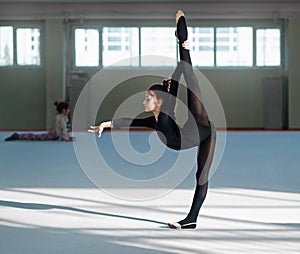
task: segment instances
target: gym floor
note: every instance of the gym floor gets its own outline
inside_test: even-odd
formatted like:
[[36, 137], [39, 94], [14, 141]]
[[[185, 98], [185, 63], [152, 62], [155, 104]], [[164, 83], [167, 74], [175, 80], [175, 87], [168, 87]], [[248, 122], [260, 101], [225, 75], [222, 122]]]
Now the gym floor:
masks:
[[[293, 131], [279, 132], [257, 131], [253, 132], [239, 131], [227, 132], [227, 141], [223, 157], [217, 170], [211, 179], [208, 194], [199, 216], [196, 230], [172, 230], [167, 227], [167, 222], [177, 221], [185, 216], [192, 201], [194, 186], [194, 168], [176, 188], [171, 189], [166, 185], [163, 195], [139, 201], [121, 198], [111, 193], [131, 196], [130, 192], [147, 193], [153, 191], [148, 187], [130, 190], [108, 183], [102, 188], [97, 187], [84, 172], [77, 159], [73, 142], [35, 142], [21, 141], [3, 142], [12, 132], [0, 132], [0, 173], [0, 254], [63, 253], [67, 254], [126, 253], [142, 253], [153, 254], [176, 253], [180, 254], [201, 253], [281, 253], [298, 253], [300, 249], [300, 132]], [[121, 162], [114, 157], [114, 150], [110, 143], [105, 141], [111, 134], [103, 133], [104, 150], [116, 165]], [[123, 174], [138, 174], [138, 168], [129, 173], [130, 168], [120, 164]], [[133, 139], [139, 135], [147, 137], [147, 133], [132, 133]], [[120, 137], [126, 133], [119, 132]], [[163, 189], [163, 185], [156, 188]]]

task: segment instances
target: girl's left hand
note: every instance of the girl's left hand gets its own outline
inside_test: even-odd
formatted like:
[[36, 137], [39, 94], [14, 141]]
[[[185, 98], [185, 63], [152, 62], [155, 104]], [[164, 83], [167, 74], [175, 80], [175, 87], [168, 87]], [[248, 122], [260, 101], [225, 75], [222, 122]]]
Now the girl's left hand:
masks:
[[102, 133], [105, 127], [106, 128], [112, 128], [113, 126], [113, 122], [111, 121], [106, 121], [108, 122], [103, 122], [98, 126], [90, 126], [90, 130], [89, 128], [88, 132], [98, 133], [98, 137], [101, 137]]
[[190, 45], [189, 41], [185, 41], [182, 43], [182, 47], [187, 50], [190, 50]]

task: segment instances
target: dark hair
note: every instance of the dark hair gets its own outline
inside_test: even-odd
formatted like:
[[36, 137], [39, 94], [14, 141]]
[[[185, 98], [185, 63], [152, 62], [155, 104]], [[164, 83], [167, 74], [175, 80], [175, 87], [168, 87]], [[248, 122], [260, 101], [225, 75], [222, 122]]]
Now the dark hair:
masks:
[[164, 102], [167, 96], [170, 88], [170, 81], [172, 80], [163, 80], [163, 84], [155, 84], [148, 88], [148, 91], [153, 91], [157, 98], [158, 99], [162, 99]]
[[55, 101], [54, 105], [56, 106], [56, 109], [58, 113], [62, 113], [63, 108], [64, 109], [68, 109], [69, 107], [69, 105], [67, 103], [58, 101]]

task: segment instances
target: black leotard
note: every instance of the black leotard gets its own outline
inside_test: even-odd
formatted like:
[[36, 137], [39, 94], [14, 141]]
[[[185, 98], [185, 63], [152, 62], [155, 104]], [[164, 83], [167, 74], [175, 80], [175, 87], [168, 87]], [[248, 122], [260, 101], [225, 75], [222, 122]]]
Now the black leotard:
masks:
[[[187, 28], [184, 16], [179, 18], [177, 25], [177, 34], [179, 41], [180, 62], [173, 73], [169, 95], [167, 99], [163, 104], [157, 122], [154, 116], [142, 119], [133, 119], [125, 118], [113, 120], [113, 127], [120, 127], [139, 126], [154, 129], [158, 132], [160, 137], [168, 147], [178, 150], [198, 146], [196, 179], [197, 183], [191, 208], [186, 218], [178, 222], [183, 226], [197, 221], [198, 214], [207, 194], [208, 184], [208, 179], [209, 171], [213, 158], [216, 139], [216, 132], [212, 124], [208, 119], [207, 113], [201, 101], [201, 94], [197, 79], [193, 71], [190, 55], [188, 50], [184, 49], [181, 43], [187, 40]], [[182, 72], [187, 84], [187, 101], [189, 112], [188, 119], [182, 128], [177, 125], [174, 116], [174, 111], [179, 81]]]

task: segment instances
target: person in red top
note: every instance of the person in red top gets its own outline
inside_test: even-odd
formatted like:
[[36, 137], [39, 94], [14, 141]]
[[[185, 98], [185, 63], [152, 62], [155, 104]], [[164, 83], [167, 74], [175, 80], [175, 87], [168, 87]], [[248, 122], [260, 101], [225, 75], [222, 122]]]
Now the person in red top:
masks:
[[[194, 194], [192, 205], [189, 212], [185, 218], [177, 222], [168, 223], [168, 226], [173, 229], [192, 229], [196, 228], [197, 218], [201, 207], [206, 197], [208, 186], [208, 176], [214, 153], [216, 138], [216, 132], [213, 124], [209, 121], [207, 113], [201, 101], [201, 92], [193, 69], [189, 51], [188, 34], [185, 16], [183, 12], [179, 10], [176, 15], [176, 19], [177, 29], [175, 33], [179, 43], [180, 60], [170, 80], [164, 80], [162, 85], [158, 84], [153, 85], [146, 91], [144, 103], [145, 112], [152, 112], [154, 115], [143, 119], [135, 119], [125, 118], [115, 119], [111, 121], [103, 122], [99, 125], [90, 127], [90, 132], [97, 132], [100, 138], [104, 128], [119, 127], [141, 126], [153, 129], [157, 131], [160, 138], [170, 148], [177, 150], [187, 149], [193, 147], [198, 147], [196, 179], [197, 183]], [[182, 73], [187, 84], [187, 104], [189, 111], [188, 118], [183, 127], [178, 126], [175, 120], [174, 113], [179, 82]]]

